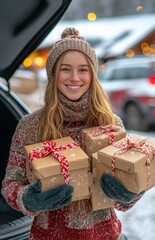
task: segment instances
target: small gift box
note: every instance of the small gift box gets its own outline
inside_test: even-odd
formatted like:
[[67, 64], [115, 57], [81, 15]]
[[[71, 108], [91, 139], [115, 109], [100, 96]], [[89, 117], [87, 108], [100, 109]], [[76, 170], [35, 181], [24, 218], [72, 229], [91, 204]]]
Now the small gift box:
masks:
[[88, 168], [89, 164], [88, 157], [82, 149], [75, 143], [71, 137], [66, 137], [58, 139], [52, 141], [48, 141], [31, 145], [25, 146], [25, 151], [27, 159], [27, 175], [30, 182], [34, 182], [37, 178], [41, 181], [42, 191], [55, 187], [63, 183], [70, 184], [74, 187], [73, 201], [86, 198], [89, 198], [89, 189]]
[[92, 155], [92, 154], [114, 142], [119, 140], [125, 137], [126, 135], [126, 131], [120, 127], [115, 125], [110, 124], [110, 125], [103, 126], [99, 126], [85, 129], [82, 130], [82, 147], [83, 149], [90, 158]]
[[102, 209], [110, 208], [114, 207], [114, 200], [113, 200], [110, 198], [106, 196], [106, 195], [101, 188], [99, 181], [96, 181], [95, 184], [92, 185], [90, 189], [90, 197], [92, 210], [95, 211]]
[[153, 139], [145, 138], [138, 135], [132, 135], [132, 134], [127, 137], [109, 146], [98, 151], [98, 161], [96, 161], [96, 166], [97, 172], [96, 177], [99, 179], [104, 172], [111, 174], [123, 183], [128, 190], [132, 192], [139, 193], [144, 190], [146, 190], [151, 187], [155, 185], [155, 160], [154, 156], [155, 140]]

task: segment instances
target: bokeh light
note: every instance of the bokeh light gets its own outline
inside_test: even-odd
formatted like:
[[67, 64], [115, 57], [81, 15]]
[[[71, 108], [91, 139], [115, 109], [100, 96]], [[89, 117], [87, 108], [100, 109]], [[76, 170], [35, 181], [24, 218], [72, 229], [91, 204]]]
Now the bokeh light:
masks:
[[142, 50], [148, 50], [149, 48], [149, 44], [146, 42], [142, 42], [141, 47]]
[[141, 45], [141, 48], [144, 55], [147, 56], [151, 54], [155, 54], [155, 44], [150, 44], [150, 46], [147, 42], [143, 42]]
[[155, 44], [151, 44], [150, 46], [150, 50], [151, 54], [155, 54]]
[[32, 64], [32, 59], [28, 57], [24, 60], [23, 65], [26, 67], [30, 67]]
[[138, 5], [136, 9], [138, 11], [142, 11], [143, 10], [143, 6], [139, 5]]
[[44, 67], [45, 65], [46, 59], [43, 57], [38, 56], [38, 58], [37, 56], [34, 60], [34, 64], [39, 67]]
[[130, 57], [130, 58], [134, 57], [135, 54], [133, 50], [132, 49], [128, 49], [126, 52], [126, 57]]
[[95, 13], [91, 12], [90, 13], [89, 12], [87, 16], [88, 20], [93, 21], [95, 21], [97, 17]]

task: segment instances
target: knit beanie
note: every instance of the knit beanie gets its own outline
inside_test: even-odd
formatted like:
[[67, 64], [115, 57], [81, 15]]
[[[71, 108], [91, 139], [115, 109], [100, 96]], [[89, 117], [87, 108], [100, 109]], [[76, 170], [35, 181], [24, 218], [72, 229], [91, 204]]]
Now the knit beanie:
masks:
[[97, 73], [98, 69], [98, 60], [95, 52], [85, 38], [79, 35], [79, 31], [74, 28], [67, 28], [62, 32], [61, 36], [61, 40], [60, 40], [57, 42], [55, 44], [52, 48], [52, 50], [50, 51], [47, 59], [46, 68], [48, 80], [50, 80], [52, 74], [53, 68], [54, 65], [60, 56], [65, 52], [71, 50], [76, 50], [81, 52], [87, 56], [90, 60], [93, 66], [94, 66], [94, 69]]

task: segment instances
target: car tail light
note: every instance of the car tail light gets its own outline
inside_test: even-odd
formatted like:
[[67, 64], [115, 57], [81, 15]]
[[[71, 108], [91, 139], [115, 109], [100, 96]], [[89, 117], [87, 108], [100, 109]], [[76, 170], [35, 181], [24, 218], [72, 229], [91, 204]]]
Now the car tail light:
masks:
[[151, 76], [149, 76], [149, 81], [151, 84], [155, 84], [155, 75]]

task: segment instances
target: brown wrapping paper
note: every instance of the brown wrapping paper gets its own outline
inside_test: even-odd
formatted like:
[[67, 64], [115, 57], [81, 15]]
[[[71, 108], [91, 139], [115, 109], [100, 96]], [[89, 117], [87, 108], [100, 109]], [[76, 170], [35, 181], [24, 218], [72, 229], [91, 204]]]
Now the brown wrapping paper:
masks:
[[[31, 145], [25, 146], [25, 152], [27, 160], [27, 175], [30, 182], [34, 182], [37, 178], [41, 181], [42, 187], [42, 191], [55, 187], [63, 183], [64, 183], [64, 178], [61, 172], [59, 161], [54, 157], [50, 154], [47, 156], [43, 158], [39, 158], [34, 160], [30, 163], [29, 160], [29, 153], [37, 147], [44, 147], [43, 143], [38, 143]], [[67, 158], [69, 163], [69, 170], [71, 182], [71, 185], [74, 187], [73, 200], [77, 200], [87, 198], [89, 198], [89, 189], [88, 168], [89, 164], [88, 159], [88, 157], [80, 147], [76, 147], [71, 149], [59, 151], [59, 152]], [[65, 144], [74, 143], [73, 139], [70, 137], [65, 137], [63, 138], [54, 140], [55, 143], [56, 141], [56, 146], [64, 145]], [[29, 163], [30, 164], [31, 164], [32, 169], [32, 173], [31, 174], [30, 167]]]
[[90, 189], [90, 197], [92, 210], [95, 211], [102, 209], [104, 209], [114, 207], [114, 202], [111, 198], [107, 197], [105, 193], [102, 191], [99, 181], [96, 181], [95, 184], [92, 185]]
[[[150, 167], [150, 178], [151, 182], [149, 186], [147, 184], [147, 171], [146, 167], [143, 168], [137, 172], [133, 173], [129, 173], [119, 169], [117, 169], [116, 168], [114, 177], [115, 177], [130, 191], [135, 193], [139, 193], [143, 191], [143, 190], [147, 190], [155, 186], [155, 159], [152, 160]], [[98, 161], [96, 163], [96, 171], [97, 171], [96, 175], [96, 179], [94, 179], [94, 182], [98, 181], [101, 177], [103, 173], [107, 173], [111, 174], [111, 168]]]
[[[109, 145], [109, 138], [107, 134], [105, 133], [99, 134], [101, 135], [96, 136], [91, 132], [96, 130], [94, 129], [97, 129], [97, 127], [92, 127], [94, 128], [90, 128], [84, 129], [82, 131], [82, 135], [83, 145], [82, 147], [88, 156], [91, 157], [92, 154], [105, 147]], [[126, 135], [126, 134], [125, 130], [122, 129], [118, 131], [112, 131], [115, 137], [114, 136], [115, 141], [117, 141], [125, 137]]]
[[93, 153], [92, 156], [92, 172], [93, 178], [96, 178], [97, 174], [97, 170], [96, 163], [98, 160], [98, 156], [97, 152], [95, 153]]
[[[146, 154], [139, 152], [135, 150], [129, 149], [124, 153], [115, 157], [115, 161], [114, 176], [118, 179], [125, 185], [128, 190], [136, 193], [140, 193], [141, 191], [146, 190], [154, 186], [155, 184], [155, 158], [153, 158], [153, 150], [150, 154], [151, 159], [151, 163], [149, 169], [149, 173], [146, 164], [147, 158]], [[96, 166], [96, 179], [100, 179], [101, 175], [105, 172], [112, 174], [112, 163], [111, 161], [113, 154], [119, 149], [111, 145], [107, 147], [98, 151], [98, 156], [95, 162]], [[144, 142], [154, 147], [155, 147], [155, 140], [153, 139], [146, 138]], [[135, 141], [141, 136], [135, 135], [129, 135], [128, 137], [133, 139]], [[150, 176], [150, 185], [148, 185], [148, 173]]]

